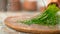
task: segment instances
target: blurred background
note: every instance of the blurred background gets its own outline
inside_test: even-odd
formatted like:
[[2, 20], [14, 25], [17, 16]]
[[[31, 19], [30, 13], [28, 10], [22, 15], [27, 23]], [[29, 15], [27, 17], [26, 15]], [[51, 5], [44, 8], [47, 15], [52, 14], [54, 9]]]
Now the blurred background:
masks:
[[[4, 21], [6, 18], [10, 16], [18, 16], [22, 14], [30, 14], [30, 15], [42, 12], [47, 7], [48, 4], [54, 0], [33, 0], [33, 1], [32, 0], [0, 0], [0, 34], [29, 34], [29, 33], [22, 33], [22, 32], [18, 32], [7, 27], [4, 23]], [[57, 0], [56, 0], [57, 1]], [[55, 2], [55, 1], [54, 2]]]
[[[37, 11], [41, 10], [39, 8], [47, 6], [48, 4], [51, 0], [34, 0], [34, 2], [33, 2], [26, 0], [0, 0], [0, 12], [2, 12], [2, 11], [6, 12], [11, 11], [9, 12], [14, 11], [20, 11], [18, 12], [25, 10], [23, 11], [28, 10], [28, 7], [29, 9], [30, 10], [32, 9], [30, 8], [29, 7], [29, 5], [34, 8], [35, 8], [33, 11], [37, 9], [39, 9]], [[31, 5], [34, 4], [33, 6]], [[27, 4], [27, 8], [26, 6]], [[33, 7], [34, 6], [36, 7]]]

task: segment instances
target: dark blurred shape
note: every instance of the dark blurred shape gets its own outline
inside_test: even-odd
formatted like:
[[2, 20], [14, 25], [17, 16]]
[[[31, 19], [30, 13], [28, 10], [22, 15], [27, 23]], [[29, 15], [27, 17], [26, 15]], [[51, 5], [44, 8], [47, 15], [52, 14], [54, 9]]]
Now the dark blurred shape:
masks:
[[57, 1], [57, 2], [59, 6], [60, 9], [60, 0]]
[[48, 6], [54, 4], [56, 4], [57, 7], [59, 7], [58, 3], [56, 2], [52, 2], [48, 4]]
[[8, 4], [7, 9], [9, 11], [20, 11], [21, 9], [21, 4], [20, 0], [8, 0]]
[[0, 0], [0, 11], [7, 11], [7, 0]]

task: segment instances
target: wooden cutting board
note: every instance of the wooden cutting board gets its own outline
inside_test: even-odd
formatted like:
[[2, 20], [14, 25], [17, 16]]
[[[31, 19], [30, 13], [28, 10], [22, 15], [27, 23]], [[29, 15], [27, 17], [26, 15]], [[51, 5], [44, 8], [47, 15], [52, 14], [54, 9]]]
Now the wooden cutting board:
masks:
[[29, 19], [25, 17], [27, 16], [21, 17], [23, 16], [10, 16], [12, 17], [7, 17], [5, 20], [5, 24], [9, 27], [17, 31], [22, 32], [31, 33], [38, 34], [42, 34], [40, 33], [45, 34], [60, 34], [60, 31], [58, 27], [56, 26], [52, 27], [50, 26], [46, 26], [34, 24], [28, 25], [16, 22], [19, 20], [22, 20]]

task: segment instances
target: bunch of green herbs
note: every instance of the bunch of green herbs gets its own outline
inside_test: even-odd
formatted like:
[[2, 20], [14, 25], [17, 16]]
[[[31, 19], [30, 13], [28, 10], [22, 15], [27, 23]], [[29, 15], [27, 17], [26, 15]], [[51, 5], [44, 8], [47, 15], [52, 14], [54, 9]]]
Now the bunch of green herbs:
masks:
[[56, 14], [60, 9], [55, 5], [57, 4], [51, 4], [53, 5], [49, 5], [48, 7], [44, 12], [44, 14], [43, 12], [40, 16], [40, 14], [33, 18], [28, 20], [20, 21], [21, 22], [25, 24], [30, 24], [28, 25], [33, 24], [46, 25], [54, 25], [58, 24], [58, 19], [59, 19]]

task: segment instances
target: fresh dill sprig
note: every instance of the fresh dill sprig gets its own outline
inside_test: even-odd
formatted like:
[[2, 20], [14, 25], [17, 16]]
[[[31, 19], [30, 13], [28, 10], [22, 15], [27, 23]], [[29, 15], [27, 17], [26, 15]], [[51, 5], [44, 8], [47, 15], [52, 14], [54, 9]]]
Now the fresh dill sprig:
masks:
[[29, 20], [19, 21], [26, 24], [30, 24], [28, 25], [33, 24], [46, 25], [54, 25], [58, 24], [58, 20], [57, 22], [58, 18], [56, 14], [59, 10], [59, 8], [55, 5], [57, 4], [51, 4], [53, 5], [49, 5], [48, 8], [43, 12], [45, 13], [43, 13], [40, 15], [39, 15], [36, 17]]

